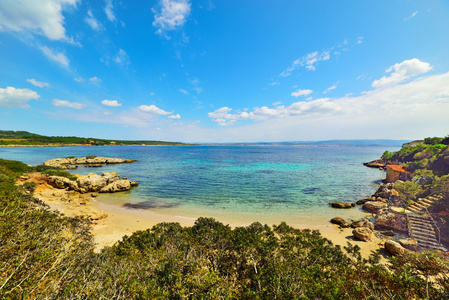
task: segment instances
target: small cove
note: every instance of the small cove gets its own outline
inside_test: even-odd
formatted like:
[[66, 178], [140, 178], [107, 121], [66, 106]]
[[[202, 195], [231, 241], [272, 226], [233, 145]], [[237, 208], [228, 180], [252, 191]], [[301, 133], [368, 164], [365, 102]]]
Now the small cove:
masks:
[[0, 148], [0, 158], [19, 160], [32, 165], [40, 164], [44, 161], [58, 157], [95, 155], [100, 156], [134, 159], [139, 161], [130, 164], [106, 165], [101, 168], [80, 168], [71, 172], [82, 174], [114, 171], [135, 181], [139, 181], [140, 186], [128, 192], [102, 195], [96, 200], [106, 204], [120, 207], [127, 206], [126, 212], [133, 214], [138, 208], [140, 216], [146, 211], [166, 216], [168, 220], [174, 216], [184, 218], [213, 217], [225, 223], [234, 224], [248, 224], [255, 221], [272, 224], [284, 221], [291, 225], [310, 224], [327, 224], [331, 218], [337, 215], [350, 219], [357, 219], [366, 215], [358, 208], [343, 210], [334, 210], [326, 204], [332, 201], [354, 202], [373, 193], [384, 174], [380, 170], [366, 168], [361, 163], [378, 158], [385, 150], [396, 150], [383, 147], [315, 147], [293, 146], [125, 146], [114, 147], [68, 147], [54, 148], [44, 147], [22, 148]]

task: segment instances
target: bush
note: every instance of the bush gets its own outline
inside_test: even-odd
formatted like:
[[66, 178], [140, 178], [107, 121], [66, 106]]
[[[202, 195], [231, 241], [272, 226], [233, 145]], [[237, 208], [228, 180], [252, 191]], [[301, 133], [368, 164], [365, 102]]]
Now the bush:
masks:
[[74, 181], [78, 178], [76, 176], [64, 170], [56, 168], [52, 168], [50, 169], [49, 169], [42, 171], [42, 174], [49, 176], [60, 176], [65, 177], [73, 181]]
[[37, 185], [36, 182], [30, 181], [25, 182], [22, 186], [22, 188], [26, 191], [27, 191], [31, 193], [33, 193]]
[[415, 182], [411, 181], [407, 181], [399, 184], [395, 184], [394, 188], [399, 192], [400, 196], [406, 200], [415, 200], [418, 195], [423, 192], [423, 189], [421, 185]]

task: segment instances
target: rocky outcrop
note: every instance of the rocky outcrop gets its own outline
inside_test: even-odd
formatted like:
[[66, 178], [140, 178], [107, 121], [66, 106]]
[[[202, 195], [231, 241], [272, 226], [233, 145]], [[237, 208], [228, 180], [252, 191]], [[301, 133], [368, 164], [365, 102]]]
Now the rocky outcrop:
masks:
[[384, 246], [386, 250], [389, 254], [394, 256], [399, 255], [401, 255], [409, 251], [403, 247], [397, 242], [391, 240], [387, 240], [384, 245]]
[[350, 226], [350, 224], [346, 222], [343, 218], [339, 217], [334, 217], [330, 222], [334, 224], [336, 224], [340, 226], [341, 227], [346, 228]]
[[397, 213], [390, 211], [386, 210], [382, 210], [375, 216], [375, 220], [376, 226], [401, 232], [406, 233], [408, 232], [408, 228], [406, 216], [403, 214]]
[[378, 159], [370, 162], [363, 163], [365, 166], [373, 168], [385, 168], [386, 166], [386, 162], [382, 159]]
[[119, 192], [129, 190], [133, 187], [138, 185], [138, 183], [129, 180], [125, 178], [120, 179], [119, 173], [114, 172], [105, 172], [100, 175], [92, 173], [85, 175], [79, 175], [79, 177], [76, 181], [72, 181], [64, 177], [56, 176], [49, 176], [48, 180], [51, 185], [57, 188], [76, 191], [76, 192], [85, 193], [91, 192], [110, 193]]
[[405, 238], [407, 239], [402, 239], [398, 240], [398, 243], [403, 247], [408, 250], [412, 251], [417, 252], [421, 250], [421, 248], [419, 245], [417, 240], [409, 238]]
[[362, 241], [369, 241], [371, 240], [371, 236], [373, 232], [372, 230], [366, 227], [357, 227], [359, 228], [355, 228], [352, 232], [355, 238]]
[[353, 203], [336, 202], [335, 202], [332, 202], [328, 204], [330, 205], [334, 208], [341, 208], [345, 209], [355, 207], [355, 204]]
[[387, 207], [387, 204], [381, 201], [368, 201], [370, 202], [366, 202], [362, 207], [362, 209], [372, 213], [376, 213], [383, 208]]
[[63, 169], [72, 169], [78, 165], [86, 165], [98, 167], [107, 164], [113, 164], [130, 163], [136, 161], [134, 160], [118, 158], [99, 157], [93, 156], [88, 156], [86, 157], [78, 157], [58, 158], [46, 161], [42, 165], [56, 167]]
[[370, 221], [366, 219], [364, 219], [357, 221], [353, 222], [350, 226], [353, 228], [357, 228], [362, 227], [369, 228], [370, 230], [374, 230], [374, 224], [370, 222]]

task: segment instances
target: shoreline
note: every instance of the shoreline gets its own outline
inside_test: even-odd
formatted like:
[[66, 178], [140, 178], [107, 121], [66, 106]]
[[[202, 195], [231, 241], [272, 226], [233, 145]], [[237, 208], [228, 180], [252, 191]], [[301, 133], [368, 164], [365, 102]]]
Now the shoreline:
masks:
[[[110, 204], [104, 203], [91, 196], [91, 193], [82, 194], [78, 193], [70, 192], [52, 187], [45, 182], [39, 177], [32, 177], [28, 180], [37, 181], [38, 185], [34, 193], [35, 196], [49, 206], [52, 211], [56, 210], [70, 217], [81, 216], [81, 215], [90, 217], [92, 221], [91, 231], [96, 245], [95, 251], [98, 252], [103, 248], [107, 246], [111, 246], [122, 239], [125, 235], [130, 235], [136, 231], [150, 229], [155, 225], [162, 222], [176, 222], [183, 226], [190, 226], [194, 225], [196, 218], [177, 215], [163, 214], [150, 210], [145, 210], [129, 209]], [[300, 229], [319, 230], [322, 236], [328, 239], [335, 245], [339, 245], [343, 248], [349, 242], [360, 247], [362, 256], [366, 258], [374, 252], [376, 252], [383, 248], [384, 240], [372, 235], [372, 240], [368, 242], [360, 241], [353, 238], [352, 232], [352, 228], [341, 228], [337, 225], [333, 224], [330, 221], [326, 224], [289, 224], [287, 221], [287, 225]], [[241, 221], [233, 220], [226, 222], [221, 218], [214, 216], [214, 219], [233, 228], [243, 226], [247, 226], [253, 222], [242, 223]], [[271, 226], [281, 222], [259, 222]], [[108, 197], [109, 194], [104, 194], [100, 197]]]

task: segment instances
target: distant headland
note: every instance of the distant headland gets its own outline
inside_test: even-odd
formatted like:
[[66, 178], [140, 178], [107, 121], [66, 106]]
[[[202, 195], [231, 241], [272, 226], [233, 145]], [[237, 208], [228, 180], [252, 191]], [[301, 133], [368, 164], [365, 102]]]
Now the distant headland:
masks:
[[75, 146], [138, 146], [161, 145], [193, 145], [177, 142], [155, 141], [141, 140], [134, 141], [128, 140], [114, 140], [93, 138], [89, 137], [89, 138], [70, 136], [46, 136], [28, 132], [26, 131], [12, 131], [0, 130], [0, 147], [31, 147], [36, 146], [43, 147], [41, 146], [50, 147]]

